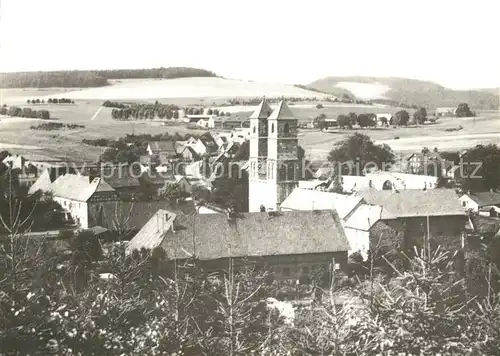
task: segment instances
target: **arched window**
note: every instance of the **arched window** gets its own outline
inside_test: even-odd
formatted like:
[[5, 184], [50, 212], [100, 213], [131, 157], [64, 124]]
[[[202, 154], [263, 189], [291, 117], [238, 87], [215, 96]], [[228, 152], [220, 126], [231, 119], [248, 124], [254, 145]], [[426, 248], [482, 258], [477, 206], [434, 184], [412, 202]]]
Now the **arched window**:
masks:
[[284, 133], [287, 134], [288, 134], [290, 130], [289, 128], [289, 124], [287, 122], [284, 126]]
[[274, 123], [272, 123], [271, 128], [271, 133], [274, 133]]

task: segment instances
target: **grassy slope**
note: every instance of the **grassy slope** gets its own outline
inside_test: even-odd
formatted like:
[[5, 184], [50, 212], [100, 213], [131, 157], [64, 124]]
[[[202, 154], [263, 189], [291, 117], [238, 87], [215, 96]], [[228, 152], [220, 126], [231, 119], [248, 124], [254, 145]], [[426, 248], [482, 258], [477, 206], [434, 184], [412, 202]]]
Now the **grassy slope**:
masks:
[[433, 109], [437, 107], [456, 106], [462, 102], [467, 102], [473, 109], [481, 109], [494, 110], [499, 108], [499, 94], [498, 90], [491, 89], [485, 90], [452, 90], [432, 82], [403, 78], [367, 77], [326, 77], [312, 82], [308, 86], [316, 90], [336, 94], [340, 88], [336, 87], [336, 83], [343, 82], [374, 83], [378, 83], [389, 86], [392, 89], [384, 95], [397, 102], [413, 105], [423, 106]]

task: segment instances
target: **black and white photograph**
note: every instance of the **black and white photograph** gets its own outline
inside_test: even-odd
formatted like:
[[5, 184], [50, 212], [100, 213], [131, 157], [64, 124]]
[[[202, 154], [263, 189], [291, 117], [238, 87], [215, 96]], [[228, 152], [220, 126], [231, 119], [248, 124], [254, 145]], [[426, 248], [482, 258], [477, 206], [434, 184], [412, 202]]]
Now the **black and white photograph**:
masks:
[[398, 0], [231, 1], [227, 0], [0, 0], [0, 356], [161, 356], [500, 356], [500, 2], [493, 0], [462, 1]]

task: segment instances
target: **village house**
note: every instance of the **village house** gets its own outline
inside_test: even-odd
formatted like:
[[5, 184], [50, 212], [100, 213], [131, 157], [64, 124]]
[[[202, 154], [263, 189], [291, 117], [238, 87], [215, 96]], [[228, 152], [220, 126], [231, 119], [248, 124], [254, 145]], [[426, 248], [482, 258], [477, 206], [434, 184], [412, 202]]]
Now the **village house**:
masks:
[[427, 175], [431, 175], [439, 177], [444, 177], [448, 176], [448, 171], [454, 166], [453, 162], [447, 161], [442, 158], [438, 152], [430, 151], [426, 152], [422, 152], [416, 153], [411, 154], [404, 159], [402, 163], [402, 169], [405, 173], [414, 174]]
[[3, 159], [2, 163], [3, 163], [8, 167], [12, 169], [23, 169], [29, 162], [26, 158], [20, 155], [15, 154], [11, 154], [9, 155]]
[[157, 141], [149, 142], [147, 147], [147, 151], [149, 155], [158, 155], [158, 156], [162, 155], [167, 157], [168, 158], [177, 158], [177, 151], [175, 146], [175, 142], [172, 140], [169, 140], [165, 141]]
[[198, 160], [200, 158], [198, 154], [194, 149], [194, 148], [188, 145], [186, 145], [179, 151], [179, 155], [183, 158], [184, 161], [190, 162]]
[[[350, 242], [357, 237], [364, 239], [357, 244], [360, 250], [368, 251], [372, 235], [368, 240], [369, 233], [374, 225], [379, 221], [387, 225], [387, 229], [398, 232], [395, 236], [399, 241], [385, 241], [386, 245], [400, 246], [405, 249], [410, 249], [414, 246], [420, 246], [424, 238], [430, 237], [431, 247], [441, 246], [447, 248], [461, 248], [463, 243], [463, 232], [468, 219], [466, 214], [459, 201], [458, 196], [453, 189], [435, 189], [431, 190], [421, 190], [381, 191], [369, 190], [357, 193], [367, 204], [376, 207], [359, 207], [346, 221], [346, 227], [352, 230], [345, 230]], [[382, 235], [377, 238], [384, 238]]]
[[190, 124], [194, 124], [201, 127], [206, 128], [214, 128], [214, 121], [217, 116], [215, 115], [209, 115], [202, 114], [198, 115], [187, 115], [188, 121]]
[[227, 269], [230, 257], [236, 268], [245, 263], [253, 263], [258, 268], [263, 268], [272, 271], [276, 279], [297, 279], [309, 276], [317, 268], [323, 268], [327, 270], [334, 268], [347, 269], [347, 252], [349, 246], [338, 216], [335, 211], [310, 211], [266, 212], [231, 214], [176, 214], [166, 210], [159, 210], [129, 243], [127, 248], [129, 252], [143, 248], [152, 249], [159, 247], [163, 248], [169, 260], [185, 260], [195, 255], [206, 271], [222, 271]]
[[119, 164], [121, 165], [105, 166], [100, 167], [98, 175], [104, 179], [119, 195], [122, 198], [128, 198], [141, 193], [141, 186], [138, 178], [141, 173], [138, 169], [133, 170], [135, 167], [131, 165]]
[[85, 229], [94, 226], [89, 223], [90, 210], [94, 210], [104, 202], [114, 201], [115, 202], [119, 201], [118, 193], [103, 179], [98, 177], [93, 177], [76, 174], [65, 174], [57, 178], [50, 186], [48, 190], [52, 195], [54, 200], [61, 205], [67, 215], [68, 220], [70, 216], [75, 224], [80, 227]]
[[465, 210], [470, 211], [484, 215], [492, 217], [496, 217], [500, 216], [500, 192], [492, 190], [485, 192], [476, 192], [474, 193], [468, 192], [462, 195], [459, 199], [462, 205]]

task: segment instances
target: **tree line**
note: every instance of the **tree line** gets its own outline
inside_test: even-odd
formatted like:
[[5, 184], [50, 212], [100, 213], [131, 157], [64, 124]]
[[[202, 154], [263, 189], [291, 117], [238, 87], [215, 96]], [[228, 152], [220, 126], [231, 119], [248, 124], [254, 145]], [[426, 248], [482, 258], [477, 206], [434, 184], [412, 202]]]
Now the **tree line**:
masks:
[[66, 128], [70, 130], [81, 129], [85, 128], [85, 126], [84, 125], [74, 124], [65, 124], [54, 122], [51, 122], [47, 123], [43, 123], [38, 125], [34, 125], [30, 126], [30, 130], [34, 130], [51, 131], [58, 130]]
[[[67, 98], [49, 98], [47, 101], [47, 103], [54, 104], [58, 104], [63, 103], [72, 104], [76, 103], [72, 100]], [[40, 99], [36, 98], [38, 99], [27, 99], [26, 103], [29, 104], [41, 104], [45, 103], [45, 100], [44, 99]]]
[[22, 108], [15, 106], [8, 106], [10, 107], [4, 106], [0, 107], [0, 115], [5, 115], [13, 117], [36, 118], [38, 118], [46, 120], [50, 119], [50, 112], [47, 110], [33, 110], [30, 108]]
[[31, 87], [36, 88], [59, 87], [97, 87], [109, 85], [109, 80], [114, 79], [169, 79], [191, 77], [214, 77], [217, 75], [210, 71], [202, 69], [185, 67], [175, 67], [165, 68], [142, 69], [95, 70], [52, 71], [46, 72], [25, 72], [1, 73], [0, 78], [0, 87], [7, 88], [26, 88]]

